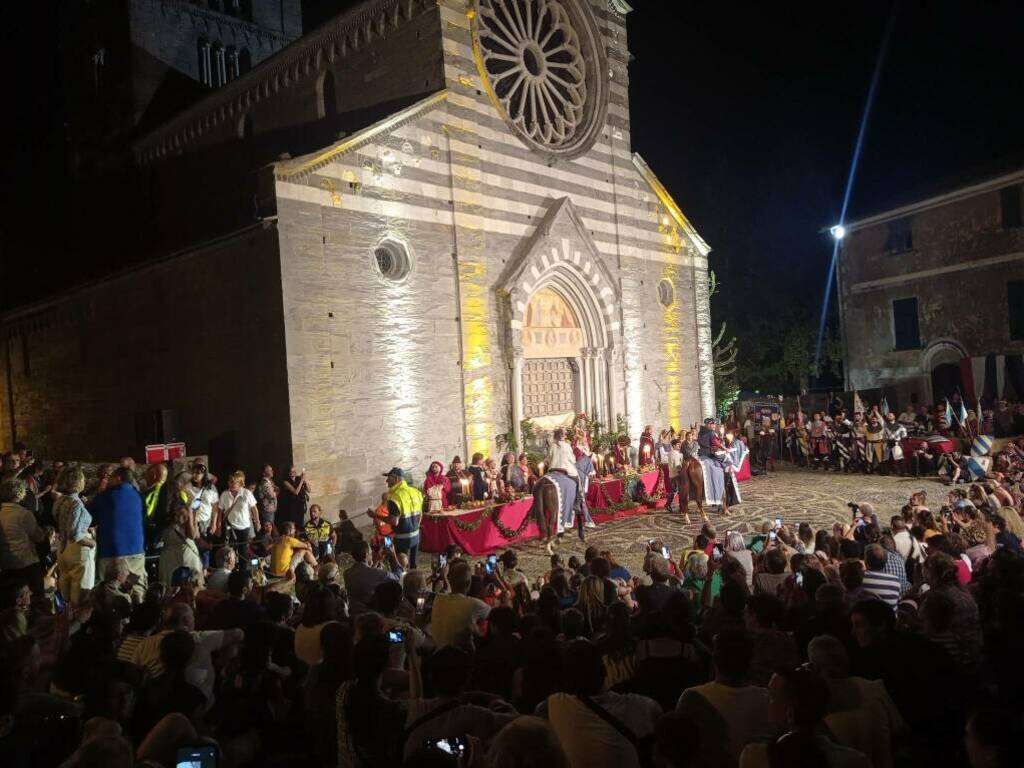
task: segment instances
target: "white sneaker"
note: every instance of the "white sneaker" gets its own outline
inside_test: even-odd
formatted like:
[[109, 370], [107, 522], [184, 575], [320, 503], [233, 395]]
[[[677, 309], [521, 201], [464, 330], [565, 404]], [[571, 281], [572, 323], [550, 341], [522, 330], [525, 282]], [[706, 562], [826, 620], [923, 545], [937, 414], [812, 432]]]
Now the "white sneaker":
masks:
[[591, 521], [590, 521], [585, 524], [586, 529], [587, 528], [595, 528], [597, 527], [595, 522]]

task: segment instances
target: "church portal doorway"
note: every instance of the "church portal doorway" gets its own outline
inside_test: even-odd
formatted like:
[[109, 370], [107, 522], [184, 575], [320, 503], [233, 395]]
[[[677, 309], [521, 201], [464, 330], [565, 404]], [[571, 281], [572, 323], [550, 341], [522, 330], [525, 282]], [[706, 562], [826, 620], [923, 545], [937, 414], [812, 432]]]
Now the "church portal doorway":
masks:
[[580, 365], [584, 337], [576, 314], [563, 296], [552, 288], [541, 288], [532, 295], [526, 308], [522, 339], [524, 361], [522, 367], [522, 417], [533, 420], [541, 430], [548, 430], [571, 423], [581, 404]]

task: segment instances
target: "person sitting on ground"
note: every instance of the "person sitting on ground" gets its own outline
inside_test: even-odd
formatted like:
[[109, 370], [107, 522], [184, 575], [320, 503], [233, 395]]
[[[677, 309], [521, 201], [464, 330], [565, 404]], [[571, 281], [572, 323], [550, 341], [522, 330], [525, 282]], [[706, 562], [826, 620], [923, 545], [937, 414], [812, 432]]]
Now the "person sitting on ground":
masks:
[[193, 726], [198, 728], [201, 715], [207, 703], [201, 690], [186, 680], [186, 671], [195, 651], [195, 640], [188, 631], [178, 630], [163, 635], [160, 644], [160, 659], [163, 669], [163, 673], [148, 680], [143, 687], [138, 700], [132, 725], [135, 741], [140, 742], [164, 716], [174, 712], [180, 713], [189, 719]]
[[769, 697], [767, 689], [750, 684], [750, 669], [753, 653], [751, 638], [745, 630], [729, 628], [721, 631], [714, 637], [713, 654], [715, 676], [714, 681], [685, 690], [680, 697], [676, 709], [694, 720], [702, 734], [699, 764], [703, 766], [735, 766], [744, 747], [750, 743], [763, 740], [769, 735]]
[[353, 663], [354, 679], [342, 682], [339, 687], [336, 701], [337, 725], [337, 765], [343, 768], [358, 766], [391, 766], [401, 764], [404, 741], [395, 737], [395, 725], [406, 722], [407, 713], [405, 703], [388, 698], [381, 690], [381, 682], [389, 661], [387, 637], [376, 635], [369, 635], [358, 640], [353, 650]]
[[539, 711], [550, 722], [572, 765], [593, 768], [639, 768], [641, 763], [636, 744], [652, 736], [663, 711], [654, 700], [635, 694], [622, 694], [604, 690], [605, 671], [600, 652], [591, 641], [581, 639], [570, 642], [565, 655], [565, 691], [550, 695]]
[[248, 569], [239, 569], [228, 575], [227, 598], [218, 602], [211, 610], [208, 624], [211, 629], [225, 630], [230, 629], [247, 629], [257, 622], [263, 620], [264, 614], [263, 608], [248, 598], [251, 589], [252, 577]]
[[778, 764], [791, 764], [778, 762], [780, 754], [791, 754], [795, 748], [806, 757], [814, 756], [810, 764], [848, 768], [872, 768], [872, 764], [863, 753], [839, 745], [821, 733], [824, 717], [827, 709], [828, 689], [826, 682], [817, 671], [801, 667], [781, 670], [773, 675], [769, 687], [772, 721], [784, 733], [770, 744], [751, 744], [745, 747], [738, 762], [742, 768], [769, 768]]
[[282, 522], [280, 533], [271, 550], [271, 557], [269, 571], [270, 575], [276, 577], [284, 577], [291, 570], [301, 562], [306, 562], [315, 569], [317, 562], [310, 545], [295, 538], [295, 524], [290, 521]]
[[[345, 589], [349, 600], [349, 610], [352, 615], [368, 610], [374, 591], [378, 585], [388, 580], [399, 580], [399, 572], [373, 567], [370, 545], [364, 541], [358, 541], [353, 546], [352, 555], [355, 562], [344, 574]], [[388, 554], [393, 555], [389, 549]]]
[[844, 644], [832, 635], [821, 635], [810, 641], [808, 648], [808, 659], [824, 677], [829, 689], [825, 724], [837, 743], [862, 752], [870, 758], [873, 768], [888, 768], [892, 765], [895, 740], [906, 725], [881, 681], [850, 675], [850, 657]]
[[470, 644], [474, 635], [480, 634], [479, 622], [486, 619], [491, 609], [488, 604], [468, 594], [472, 585], [472, 570], [470, 564], [462, 559], [449, 564], [448, 580], [451, 588], [450, 594], [437, 594], [434, 599], [432, 611], [431, 634], [438, 649], [451, 645], [466, 647]]
[[661, 610], [675, 592], [668, 584], [669, 574], [668, 562], [659, 552], [648, 552], [645, 558], [644, 569], [651, 579], [651, 585], [642, 585], [636, 588], [636, 599], [642, 614]]
[[902, 592], [902, 586], [899, 577], [886, 571], [888, 552], [880, 544], [872, 544], [865, 549], [865, 560], [866, 570], [862, 577], [862, 590], [864, 594], [873, 596], [880, 599], [895, 610]]
[[753, 649], [750, 676], [751, 683], [756, 686], [767, 686], [773, 672], [780, 667], [795, 667], [799, 660], [793, 637], [780, 629], [784, 614], [784, 605], [781, 600], [773, 595], [765, 594], [755, 594], [748, 599], [744, 611], [744, 621], [751, 638]]
[[488, 708], [462, 700], [471, 676], [473, 660], [469, 653], [453, 646], [444, 647], [430, 658], [430, 672], [436, 698], [423, 698], [418, 655], [415, 651], [415, 640], [407, 640], [405, 645], [409, 657], [410, 696], [404, 728], [404, 754], [408, 757], [429, 739], [443, 738], [455, 734], [464, 734], [486, 742], [499, 730], [518, 715], [506, 704], [504, 714], [494, 711], [494, 703]]
[[211, 573], [206, 582], [206, 590], [226, 595], [228, 591], [228, 578], [235, 570], [238, 564], [238, 556], [236, 550], [231, 547], [221, 547], [217, 551], [214, 559], [217, 567]]
[[755, 573], [753, 580], [753, 588], [754, 594], [768, 594], [774, 596], [778, 595], [780, 589], [787, 579], [786, 566], [786, 556], [782, 549], [775, 547], [769, 547], [765, 553], [763, 559], [764, 570]]

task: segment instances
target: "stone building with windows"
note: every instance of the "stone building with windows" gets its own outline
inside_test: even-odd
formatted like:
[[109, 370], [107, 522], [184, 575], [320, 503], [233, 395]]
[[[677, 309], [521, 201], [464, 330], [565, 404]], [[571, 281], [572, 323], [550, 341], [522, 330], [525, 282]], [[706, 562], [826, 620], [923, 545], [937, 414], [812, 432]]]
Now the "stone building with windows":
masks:
[[847, 389], [885, 388], [899, 402], [936, 403], [959, 392], [971, 408], [979, 396], [987, 399], [1007, 396], [1024, 398], [1024, 232], [1022, 225], [1022, 189], [1024, 170], [1018, 167], [959, 184], [879, 213], [847, 223], [839, 254], [838, 291]]
[[630, 149], [625, 0], [367, 0], [352, 7], [132, 142], [133, 180], [121, 193], [132, 201], [138, 259], [109, 277], [52, 300], [7, 313], [1, 321], [5, 348], [0, 443], [28, 438], [40, 454], [87, 458], [138, 454], [154, 423], [209, 459], [221, 476], [237, 466], [253, 472], [264, 462], [308, 468], [318, 502], [357, 510], [379, 499], [382, 471], [398, 464], [420, 478], [431, 460], [496, 452], [495, 435], [518, 432], [525, 417], [548, 429], [582, 411], [607, 423], [622, 414], [635, 437], [646, 423], [683, 427], [715, 412], [708, 287], [708, 248], [644, 160]]

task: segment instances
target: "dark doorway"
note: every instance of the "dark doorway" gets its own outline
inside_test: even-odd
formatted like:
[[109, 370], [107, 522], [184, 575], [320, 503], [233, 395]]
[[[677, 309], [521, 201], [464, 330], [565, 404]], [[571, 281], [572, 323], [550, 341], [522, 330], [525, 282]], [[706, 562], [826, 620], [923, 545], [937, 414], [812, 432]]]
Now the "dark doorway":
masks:
[[945, 363], [936, 366], [931, 373], [933, 398], [934, 403], [939, 403], [959, 392], [962, 396], [963, 391], [960, 365], [952, 363]]

